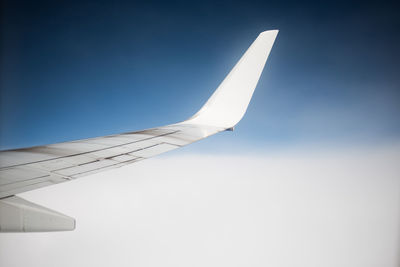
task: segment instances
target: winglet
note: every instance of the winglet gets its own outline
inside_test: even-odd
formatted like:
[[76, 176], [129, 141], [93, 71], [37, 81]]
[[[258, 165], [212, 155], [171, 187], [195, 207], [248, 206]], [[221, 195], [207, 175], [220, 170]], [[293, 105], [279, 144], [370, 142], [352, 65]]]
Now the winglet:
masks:
[[271, 30], [260, 33], [256, 39], [227, 76], [201, 109], [193, 116], [183, 123], [198, 124], [219, 127], [227, 129], [232, 128], [241, 120], [245, 113], [261, 74], [279, 30]]

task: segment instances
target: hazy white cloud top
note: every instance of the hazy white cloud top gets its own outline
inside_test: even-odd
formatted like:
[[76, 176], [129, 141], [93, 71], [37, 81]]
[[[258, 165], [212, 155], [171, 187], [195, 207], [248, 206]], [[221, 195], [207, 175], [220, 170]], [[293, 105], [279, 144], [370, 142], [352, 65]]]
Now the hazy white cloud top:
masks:
[[27, 266], [75, 266], [303, 266], [380, 267], [399, 266], [400, 236], [400, 146], [379, 149], [349, 150], [338, 150], [334, 152], [289, 152], [272, 155], [230, 156], [187, 155], [175, 153], [66, 183], [29, 192], [21, 195], [27, 199], [59, 211], [76, 218], [78, 227], [74, 232], [19, 234], [0, 234], [0, 267]]

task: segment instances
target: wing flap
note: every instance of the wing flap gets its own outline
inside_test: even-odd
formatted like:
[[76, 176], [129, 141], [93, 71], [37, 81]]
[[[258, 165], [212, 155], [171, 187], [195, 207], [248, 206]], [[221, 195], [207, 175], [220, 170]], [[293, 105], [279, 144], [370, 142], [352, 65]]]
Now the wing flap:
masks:
[[130, 155], [143, 158], [149, 158], [159, 154], [164, 153], [170, 151], [179, 147], [179, 146], [168, 144], [163, 143], [161, 144], [156, 145], [143, 149], [130, 153], [128, 154]]
[[[65, 179], [56, 175], [55, 175], [47, 174], [49, 175], [37, 177], [29, 179], [25, 179], [17, 181], [8, 182], [8, 183], [0, 186], [0, 199], [6, 197], [14, 195], [20, 193], [43, 187], [46, 186], [67, 181], [67, 179]], [[2, 179], [0, 180], [3, 180], [3, 176]]]

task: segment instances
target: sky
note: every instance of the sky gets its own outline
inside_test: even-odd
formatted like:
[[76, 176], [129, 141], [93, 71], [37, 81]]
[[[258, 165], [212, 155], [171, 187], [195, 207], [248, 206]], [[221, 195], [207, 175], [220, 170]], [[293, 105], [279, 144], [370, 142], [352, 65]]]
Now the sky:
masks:
[[122, 168], [20, 194], [24, 198], [76, 218], [77, 226], [74, 232], [0, 235], [0, 266], [203, 266], [305, 266], [394, 267], [400, 265], [400, 151], [400, 21], [396, 2], [379, 1], [198, 1], [18, 1], [3, 0], [1, 4], [0, 75], [0, 150], [33, 146], [151, 128], [181, 121], [191, 116], [201, 107], [261, 31], [278, 29], [279, 33], [246, 114], [233, 132], [224, 132], [178, 150]]
[[192, 149], [229, 149], [233, 141], [240, 150], [264, 148], [274, 149], [327, 144], [332, 146], [375, 145], [397, 142], [400, 137], [400, 107], [399, 68], [400, 26], [396, 3], [382, 1], [284, 2], [181, 1], [143, 2], [127, 1], [3, 1], [1, 50], [0, 149], [8, 149], [33, 146], [155, 127], [183, 120], [194, 114], [208, 98], [259, 33], [264, 30], [279, 29], [279, 34], [244, 120], [236, 127], [236, 133], [213, 138]]

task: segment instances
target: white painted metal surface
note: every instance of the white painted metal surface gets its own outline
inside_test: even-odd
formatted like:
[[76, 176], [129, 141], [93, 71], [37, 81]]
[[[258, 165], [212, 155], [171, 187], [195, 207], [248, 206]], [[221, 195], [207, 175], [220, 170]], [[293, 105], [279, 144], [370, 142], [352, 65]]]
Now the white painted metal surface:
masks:
[[277, 30], [273, 30], [261, 33], [245, 53], [214, 93], [200, 110], [191, 118], [184, 123], [189, 123], [215, 126], [217, 127], [230, 128], [236, 125], [244, 115], [252, 96], [278, 32]]
[[11, 196], [11, 197], [0, 199], [0, 220], [0, 232], [31, 232], [54, 231], [58, 231], [75, 230], [75, 220], [72, 218], [57, 212], [25, 200], [16, 196]]
[[[277, 29], [261, 33], [206, 103], [196, 114], [187, 120], [176, 124], [140, 131], [42, 146], [0, 152], [0, 199], [8, 198], [18, 193], [88, 175], [105, 170], [119, 167], [172, 150], [205, 138], [216, 133], [230, 129], [236, 125], [244, 115], [252, 96], [278, 32]], [[3, 209], [2, 217], [6, 216]]]

